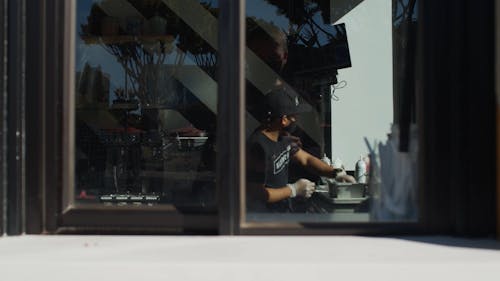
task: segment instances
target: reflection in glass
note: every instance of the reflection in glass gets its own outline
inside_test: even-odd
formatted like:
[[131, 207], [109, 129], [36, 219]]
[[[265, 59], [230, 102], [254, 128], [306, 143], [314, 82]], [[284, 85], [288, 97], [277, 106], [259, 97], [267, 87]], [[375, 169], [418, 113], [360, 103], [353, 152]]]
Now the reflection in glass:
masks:
[[[388, 145], [379, 148], [390, 147], [389, 143], [399, 138], [396, 134], [393, 123], [398, 123], [393, 114], [401, 109], [392, 96], [409, 96], [393, 86], [393, 65], [402, 66], [398, 71], [414, 66], [405, 64], [407, 56], [394, 56], [392, 50], [393, 29], [406, 18], [416, 21], [415, 1], [392, 1], [398, 3], [353, 0], [349, 1], [320, 1], [314, 0], [296, 1], [246, 0], [246, 50], [247, 162], [246, 219], [261, 221], [331, 221], [364, 222], [380, 219], [374, 215], [372, 202], [382, 202], [379, 195], [386, 193], [385, 200], [396, 194], [402, 195], [404, 214], [389, 219], [412, 220], [416, 219], [413, 170], [416, 166], [416, 159], [409, 157], [408, 172], [401, 173], [409, 178], [395, 180], [404, 182], [404, 186], [382, 188], [381, 178], [387, 174], [391, 175], [395, 170], [380, 171], [380, 152], [374, 141], [387, 141]], [[272, 97], [278, 89], [296, 101], [310, 106], [311, 110], [298, 113], [281, 114], [280, 132], [277, 141], [262, 130], [273, 126], [275, 118]], [[321, 176], [293, 160], [296, 146], [337, 170], [336, 174], [330, 177]], [[316, 186], [312, 196], [299, 196], [295, 194], [300, 179], [307, 179]], [[275, 148], [285, 137], [289, 139], [290, 128], [297, 125], [291, 135], [294, 139], [289, 146], [283, 145], [286, 157]], [[290, 195], [284, 195], [275, 201], [273, 192], [287, 184], [290, 185]], [[283, 169], [288, 169], [286, 184], [277, 179]], [[416, 31], [404, 29], [400, 35]], [[372, 178], [371, 171], [378, 172]]]
[[78, 0], [77, 5], [75, 106], [76, 110], [76, 163], [75, 194], [79, 202], [100, 202], [111, 205], [118, 204], [145, 204], [172, 203], [181, 210], [203, 212], [215, 210], [215, 163], [214, 158], [217, 91], [216, 73], [217, 67], [216, 39], [217, 13], [216, 3], [204, 1], [118, 0], [90, 1]]

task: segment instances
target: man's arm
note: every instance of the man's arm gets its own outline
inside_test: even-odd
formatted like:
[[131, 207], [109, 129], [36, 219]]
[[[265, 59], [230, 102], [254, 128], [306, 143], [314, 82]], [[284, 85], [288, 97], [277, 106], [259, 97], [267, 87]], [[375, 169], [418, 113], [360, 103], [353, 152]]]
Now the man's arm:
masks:
[[270, 203], [274, 203], [291, 197], [292, 193], [291, 189], [287, 186], [279, 188], [265, 188], [267, 192], [268, 196], [267, 197], [267, 202]]
[[268, 195], [267, 202], [270, 203], [277, 202], [287, 198], [292, 197], [298, 196], [307, 198], [311, 197], [311, 196], [315, 189], [315, 184], [309, 180], [301, 178], [294, 183], [288, 183], [285, 187], [277, 188], [265, 188]]
[[318, 158], [310, 154], [302, 149], [298, 149], [298, 150], [292, 157], [292, 159], [304, 167], [310, 170], [320, 176], [332, 178], [335, 178], [337, 174], [334, 169], [334, 168], [324, 162]]
[[314, 183], [306, 179], [300, 179], [294, 183], [287, 184], [286, 186], [278, 188], [269, 188], [264, 185], [260, 184], [248, 184], [247, 188], [248, 194], [247, 192], [248, 199], [253, 200], [257, 200], [269, 203], [273, 203], [278, 202], [285, 199], [297, 196], [308, 198], [310, 198], [315, 189]]
[[286, 186], [279, 188], [269, 188], [262, 184], [253, 183], [247, 183], [247, 189], [248, 191], [247, 196], [250, 196], [252, 199], [269, 203], [274, 203], [291, 197], [292, 192], [290, 187]]

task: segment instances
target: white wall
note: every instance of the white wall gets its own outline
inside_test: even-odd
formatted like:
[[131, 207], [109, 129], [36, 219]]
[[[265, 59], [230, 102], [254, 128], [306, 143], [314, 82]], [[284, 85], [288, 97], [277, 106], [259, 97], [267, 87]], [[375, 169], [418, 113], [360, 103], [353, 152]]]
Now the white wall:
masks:
[[352, 64], [351, 68], [342, 69], [338, 71], [338, 81], [346, 80], [346, 87], [336, 90], [335, 94], [339, 97], [339, 101], [332, 101], [332, 158], [340, 158], [348, 170], [352, 170], [360, 155], [368, 152], [363, 138], [367, 137], [372, 144], [374, 140], [385, 141], [393, 119], [393, 105], [392, 36], [391, 0], [365, 0], [335, 23], [345, 23], [346, 28]]

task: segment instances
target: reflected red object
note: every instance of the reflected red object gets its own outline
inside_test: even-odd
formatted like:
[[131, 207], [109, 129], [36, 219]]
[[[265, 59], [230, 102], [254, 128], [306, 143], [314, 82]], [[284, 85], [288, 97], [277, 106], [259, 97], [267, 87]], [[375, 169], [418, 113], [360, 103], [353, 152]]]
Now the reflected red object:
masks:
[[78, 196], [77, 194], [77, 199], [94, 199], [97, 198], [93, 195], [88, 195], [85, 190], [82, 190]]

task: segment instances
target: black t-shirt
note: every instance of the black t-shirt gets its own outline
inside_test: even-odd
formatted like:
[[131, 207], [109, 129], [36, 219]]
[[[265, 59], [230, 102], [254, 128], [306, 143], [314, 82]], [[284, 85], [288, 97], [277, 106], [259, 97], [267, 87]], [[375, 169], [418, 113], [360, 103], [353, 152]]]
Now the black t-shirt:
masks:
[[[263, 134], [260, 130], [256, 130], [248, 139], [247, 148], [247, 182], [251, 185], [261, 186], [263, 184], [269, 188], [280, 188], [286, 186], [288, 182], [289, 166], [290, 158], [298, 151], [298, 147], [289, 137], [279, 137], [278, 141], [271, 140]], [[267, 211], [286, 211], [288, 204], [287, 199], [280, 202], [269, 204], [261, 204], [265, 202], [252, 202], [251, 200], [246, 202], [249, 204], [249, 210], [254, 211], [258, 211], [256, 205], [266, 205]]]

